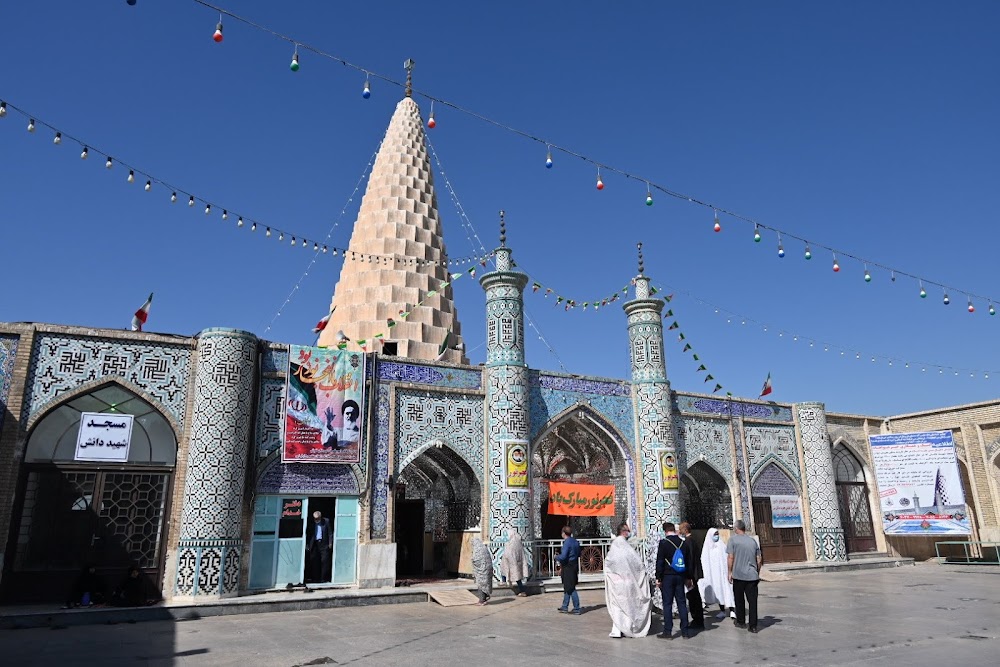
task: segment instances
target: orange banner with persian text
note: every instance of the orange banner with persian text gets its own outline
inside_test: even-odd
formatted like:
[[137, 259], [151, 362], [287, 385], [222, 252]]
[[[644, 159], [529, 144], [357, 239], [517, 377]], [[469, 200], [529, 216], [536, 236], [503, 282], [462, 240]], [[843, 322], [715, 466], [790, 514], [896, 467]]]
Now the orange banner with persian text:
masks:
[[555, 482], [549, 481], [548, 514], [572, 516], [615, 516], [615, 485], [595, 485]]

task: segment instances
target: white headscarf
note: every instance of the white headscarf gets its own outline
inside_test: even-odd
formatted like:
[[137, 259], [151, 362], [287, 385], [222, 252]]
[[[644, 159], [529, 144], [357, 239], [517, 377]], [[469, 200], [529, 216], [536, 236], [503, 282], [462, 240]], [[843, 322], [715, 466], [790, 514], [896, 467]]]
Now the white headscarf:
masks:
[[624, 537], [620, 536], [613, 540], [605, 558], [604, 567], [606, 602], [608, 611], [616, 628], [626, 637], [644, 637], [648, 632], [651, 621], [651, 595], [649, 581], [645, 566], [640, 556], [627, 542]]
[[726, 543], [720, 536], [716, 542], [713, 537], [719, 533], [714, 527], [707, 532], [701, 555], [703, 578], [699, 580], [698, 585], [703, 600], [706, 605], [715, 604], [720, 604], [727, 608], [735, 607], [735, 599], [732, 585], [728, 579], [728, 566], [726, 550]]
[[500, 573], [509, 583], [513, 584], [529, 577], [529, 570], [527, 561], [525, 558], [523, 545], [521, 537], [519, 533], [513, 532], [505, 546], [501, 557], [500, 566]]
[[480, 537], [474, 537], [471, 542], [472, 550], [471, 558], [473, 567], [475, 581], [478, 589], [488, 595], [492, 595], [493, 575], [493, 565], [492, 558], [489, 551]]

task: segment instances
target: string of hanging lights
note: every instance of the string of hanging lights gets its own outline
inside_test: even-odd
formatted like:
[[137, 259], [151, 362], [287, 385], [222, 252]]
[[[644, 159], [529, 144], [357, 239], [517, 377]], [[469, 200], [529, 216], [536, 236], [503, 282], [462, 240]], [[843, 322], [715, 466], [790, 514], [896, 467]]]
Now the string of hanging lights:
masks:
[[[763, 242], [763, 232], [772, 232], [777, 236], [778, 258], [786, 257], [783, 239], [791, 239], [805, 246], [804, 258], [811, 260], [813, 247], [830, 252], [833, 272], [841, 273], [841, 259], [848, 259], [862, 266], [865, 283], [873, 282], [873, 269], [888, 274], [894, 283], [899, 277], [919, 282], [919, 297], [926, 298], [925, 284], [940, 288], [943, 293], [942, 303], [948, 306], [951, 302], [950, 293], [963, 294], [966, 298], [968, 313], [976, 312], [975, 302], [985, 302], [989, 315], [994, 315], [996, 298], [952, 286], [883, 264], [827, 245], [811, 242], [804, 237], [760, 222], [748, 216], [696, 197], [690, 196], [654, 182], [631, 171], [601, 162], [578, 151], [556, 144], [541, 137], [506, 124], [447, 100], [421, 91], [412, 91], [428, 100], [431, 104], [427, 127], [434, 128], [437, 124], [434, 108], [435, 104], [472, 117], [545, 147], [546, 155], [544, 165], [548, 170], [554, 166], [553, 152], [579, 159], [594, 166], [597, 172], [596, 190], [605, 190], [605, 182], [601, 173], [613, 173], [630, 180], [635, 180], [645, 185], [645, 204], [650, 207], [654, 204], [653, 192], [657, 191], [672, 198], [713, 210], [713, 229], [717, 234], [723, 230], [720, 215], [753, 225], [755, 243]], [[337, 62], [364, 75], [365, 79], [362, 95], [366, 100], [372, 96], [371, 80], [375, 79], [400, 88], [412, 89], [411, 83], [378, 73], [304, 42], [274, 30], [205, 0], [192, 0], [197, 4], [219, 13], [220, 18], [212, 38], [217, 42], [222, 42], [222, 17], [226, 17], [293, 45], [293, 55], [290, 68], [294, 73], [300, 69], [299, 55], [302, 51]], [[135, 5], [134, 0], [129, 0], [129, 5]]]
[[87, 161], [92, 153], [105, 159], [104, 167], [111, 172], [116, 166], [127, 172], [126, 183], [131, 184], [144, 179], [143, 191], [152, 192], [156, 187], [170, 193], [169, 202], [176, 203], [186, 196], [188, 208], [203, 207], [204, 215], [211, 215], [214, 210], [221, 211], [221, 221], [228, 221], [231, 217], [236, 218], [236, 229], [248, 228], [252, 233], [263, 227], [265, 238], [276, 238], [278, 242], [284, 242], [288, 237], [290, 247], [310, 248], [314, 251], [334, 257], [342, 256], [346, 260], [409, 266], [438, 266], [445, 267], [478, 263], [484, 266], [490, 254], [435, 260], [410, 258], [393, 255], [363, 253], [311, 239], [302, 234], [285, 230], [276, 226], [239, 213], [229, 207], [216, 204], [208, 199], [188, 192], [147, 171], [114, 157], [108, 152], [95, 148], [94, 144], [75, 137], [45, 121], [41, 120], [15, 105], [3, 100], [0, 104], [0, 119], [5, 118], [12, 112], [29, 119], [28, 132], [34, 133], [37, 127], [44, 127], [53, 132], [53, 144], [59, 146], [68, 141], [76, 143], [81, 149], [80, 158]]

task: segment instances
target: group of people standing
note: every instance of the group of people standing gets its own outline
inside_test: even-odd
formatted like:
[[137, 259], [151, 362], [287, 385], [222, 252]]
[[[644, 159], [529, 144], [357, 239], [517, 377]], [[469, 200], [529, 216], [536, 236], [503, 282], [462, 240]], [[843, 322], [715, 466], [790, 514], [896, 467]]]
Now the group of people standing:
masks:
[[762, 560], [758, 543], [745, 532], [745, 523], [740, 520], [735, 523], [728, 545], [716, 528], [709, 529], [700, 554], [691, 536], [690, 526], [686, 521], [677, 526], [671, 522], [663, 523], [663, 538], [652, 537], [647, 547], [649, 559], [645, 565], [628, 540], [630, 529], [623, 524], [605, 559], [605, 586], [607, 606], [613, 622], [611, 637], [643, 637], [649, 632], [654, 597], [659, 597], [663, 616], [663, 629], [659, 637], [673, 639], [673, 609], [677, 612], [682, 638], [690, 638], [697, 631], [705, 628], [705, 611], [718, 604], [720, 620], [728, 613], [734, 620], [734, 626], [757, 633], [757, 587]]
[[[646, 564], [630, 542], [631, 528], [623, 522], [604, 559], [606, 605], [613, 624], [609, 637], [643, 637], [649, 633], [655, 598], [659, 597], [663, 616], [663, 629], [659, 637], [673, 639], [673, 609], [677, 611], [682, 638], [689, 638], [705, 626], [705, 611], [718, 604], [720, 621], [730, 614], [736, 627], [756, 633], [758, 629], [757, 590], [762, 559], [758, 543], [746, 533], [744, 521], [736, 520], [728, 544], [714, 527], [709, 529], [700, 553], [692, 537], [689, 523], [664, 522], [662, 538], [651, 537], [647, 547], [649, 558]], [[577, 588], [581, 547], [570, 526], [562, 528], [562, 549], [557, 556], [564, 593], [558, 612], [580, 615], [582, 611]], [[519, 597], [527, 595], [524, 584], [530, 574], [520, 535], [515, 532], [509, 538], [500, 560], [501, 578], [510, 583]], [[491, 597], [494, 577], [492, 556], [480, 537], [472, 539], [472, 562], [480, 605], [485, 605]]]

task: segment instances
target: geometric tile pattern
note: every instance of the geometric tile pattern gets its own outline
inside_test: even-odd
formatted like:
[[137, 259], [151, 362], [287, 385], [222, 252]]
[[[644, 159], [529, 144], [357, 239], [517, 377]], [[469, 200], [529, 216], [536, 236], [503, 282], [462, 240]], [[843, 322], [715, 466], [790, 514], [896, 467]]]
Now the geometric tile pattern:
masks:
[[264, 458], [281, 447], [284, 416], [284, 399], [286, 380], [278, 378], [261, 378], [260, 383], [256, 422], [256, 450], [259, 458]]
[[836, 493], [831, 448], [827, 433], [825, 409], [822, 403], [802, 403], [796, 405], [797, 416], [801, 434], [807, 491], [809, 500], [813, 542], [818, 560], [833, 561], [846, 560], [846, 549]]
[[[225, 548], [234, 548], [237, 553], [232, 558], [239, 558], [244, 485], [250, 442], [250, 432], [254, 402], [253, 386], [256, 373], [258, 340], [251, 334], [229, 330], [209, 329], [198, 335], [198, 363], [194, 386], [194, 411], [190, 436], [179, 546], [194, 548], [196, 555], [194, 595], [222, 595], [225, 591], [220, 583]], [[189, 581], [182, 582], [178, 573], [177, 590], [190, 585]]]
[[487, 490], [490, 513], [487, 536], [494, 558], [498, 554], [509, 531], [515, 530], [526, 536], [530, 529], [530, 506], [528, 493], [506, 489], [502, 440], [528, 440], [530, 433], [530, 408], [527, 371], [524, 365], [524, 332], [523, 291], [528, 279], [526, 274], [511, 270], [510, 248], [502, 247], [495, 252], [497, 270], [483, 275], [479, 281], [486, 293], [487, 326], [486, 403], [488, 407], [487, 444], [489, 477]]
[[626, 382], [614, 382], [554, 376], [533, 370], [528, 370], [528, 381], [530, 409], [530, 440], [534, 441], [542, 430], [556, 417], [572, 406], [586, 404], [614, 426], [625, 440], [625, 447], [634, 448], [634, 433], [633, 406], [630, 383]]
[[791, 473], [796, 481], [801, 481], [801, 474], [799, 469], [798, 456], [793, 427], [764, 426], [744, 425], [744, 435], [750, 467], [750, 475], [751, 479], [756, 476], [757, 472], [767, 463], [774, 460], [779, 461], [784, 469]]
[[482, 374], [480, 370], [457, 369], [444, 367], [440, 368], [435, 368], [425, 365], [380, 359], [378, 366], [378, 379], [382, 381], [397, 382], [407, 382], [453, 388], [474, 389], [480, 389], [482, 382]]
[[372, 497], [370, 505], [371, 539], [385, 539], [387, 535], [388, 519], [387, 512], [388, 488], [385, 482], [389, 475], [389, 438], [391, 427], [389, 420], [391, 410], [389, 385], [379, 383], [377, 391], [376, 399], [375, 443], [370, 493]]
[[751, 478], [747, 471], [745, 441], [742, 431], [739, 427], [737, 422], [733, 422], [732, 432], [734, 436], [734, 442], [736, 457], [737, 478], [739, 482], [739, 491], [741, 514], [747, 526], [754, 526], [754, 520], [751, 502]]
[[138, 387], [144, 392], [158, 401], [162, 408], [174, 418], [176, 424], [184, 424], [186, 405], [186, 384], [189, 373], [192, 350], [188, 346], [159, 343], [135, 342], [60, 334], [40, 333], [36, 340], [30, 364], [28, 384], [30, 388], [26, 403], [29, 408], [22, 413], [22, 420], [26, 425], [31, 416], [58, 400], [58, 396], [85, 383], [98, 380], [118, 378]]
[[763, 405], [755, 403], [744, 403], [737, 400], [727, 400], [697, 396], [678, 394], [675, 400], [679, 411], [689, 413], [705, 413], [728, 416], [731, 408], [733, 416], [742, 416], [746, 418], [774, 420], [792, 423], [793, 418], [791, 409], [785, 406], [775, 405]]
[[6, 408], [19, 341], [19, 337], [15, 336], [0, 336], [0, 429], [2, 429], [4, 417], [7, 411]]
[[397, 388], [396, 394], [395, 457], [394, 456], [396, 476], [434, 440], [441, 440], [468, 463], [481, 483], [484, 467], [483, 435], [484, 429], [483, 398], [479, 396], [470, 396], [451, 394], [433, 394], [423, 390]]
[[725, 421], [693, 417], [684, 417], [680, 419], [683, 427], [680, 433], [682, 437], [678, 445], [684, 451], [687, 468], [699, 460], [711, 465], [730, 485], [733, 478], [733, 471], [729, 429], [729, 424]]
[[286, 374], [288, 369], [289, 353], [288, 346], [274, 343], [268, 343], [261, 352], [261, 356], [260, 369], [263, 374], [275, 373]]
[[627, 315], [633, 390], [634, 412], [637, 417], [638, 432], [636, 436], [641, 474], [642, 492], [645, 500], [644, 531], [646, 535], [655, 535], [664, 521], [678, 521], [680, 514], [678, 491], [662, 491], [656, 450], [664, 449], [676, 452], [676, 438], [671, 395], [663, 352], [663, 330], [661, 313], [665, 304], [663, 300], [649, 298], [649, 279], [644, 276], [635, 278], [635, 299], [625, 303], [623, 307]]

